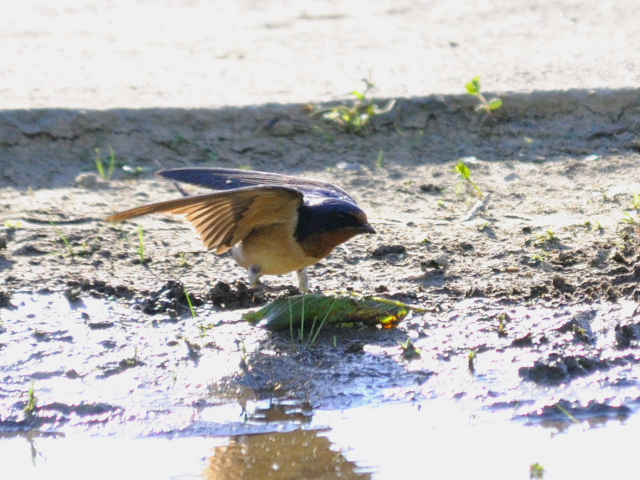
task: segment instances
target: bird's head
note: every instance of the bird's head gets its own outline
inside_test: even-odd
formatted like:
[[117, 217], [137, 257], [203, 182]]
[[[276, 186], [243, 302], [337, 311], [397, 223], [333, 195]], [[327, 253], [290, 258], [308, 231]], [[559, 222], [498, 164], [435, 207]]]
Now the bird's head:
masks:
[[338, 245], [357, 235], [367, 233], [377, 233], [369, 223], [366, 214], [357, 205], [338, 199], [329, 199], [325, 198], [314, 202], [308, 202], [298, 210], [298, 223], [295, 235], [297, 241], [316, 258], [324, 258]]

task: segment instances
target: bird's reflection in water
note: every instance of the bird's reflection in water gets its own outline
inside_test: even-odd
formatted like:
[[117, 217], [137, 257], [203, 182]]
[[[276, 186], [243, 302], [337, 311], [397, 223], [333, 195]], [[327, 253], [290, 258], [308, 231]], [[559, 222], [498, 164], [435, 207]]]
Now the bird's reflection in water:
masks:
[[371, 480], [371, 473], [365, 472], [355, 463], [346, 459], [342, 453], [332, 445], [328, 438], [319, 430], [295, 430], [289, 432], [245, 435], [232, 438], [228, 445], [215, 448], [214, 454], [209, 458], [209, 465], [202, 477], [207, 480], [286, 480], [296, 479], [313, 480]]

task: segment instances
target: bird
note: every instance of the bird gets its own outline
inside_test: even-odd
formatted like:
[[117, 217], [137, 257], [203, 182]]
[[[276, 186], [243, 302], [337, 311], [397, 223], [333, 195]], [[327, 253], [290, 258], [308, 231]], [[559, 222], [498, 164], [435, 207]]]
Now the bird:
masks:
[[249, 283], [253, 287], [258, 286], [261, 275], [281, 275], [296, 271], [299, 289], [304, 293], [309, 293], [308, 267], [328, 256], [335, 247], [360, 234], [376, 234], [365, 213], [350, 194], [335, 185], [307, 178], [257, 171], [222, 168], [180, 168], [155, 172], [159, 176], [172, 181], [184, 195], [188, 195], [176, 182], [194, 185], [214, 190], [213, 192], [144, 205], [114, 214], [105, 219], [110, 222], [118, 222], [153, 213], [169, 213], [183, 216], [197, 231], [206, 248], [220, 254], [230, 251], [232, 257], [239, 265], [247, 270]]

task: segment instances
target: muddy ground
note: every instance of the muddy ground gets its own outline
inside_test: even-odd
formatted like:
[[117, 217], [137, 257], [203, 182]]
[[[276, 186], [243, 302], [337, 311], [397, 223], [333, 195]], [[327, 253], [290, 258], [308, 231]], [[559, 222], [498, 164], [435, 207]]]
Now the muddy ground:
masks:
[[[3, 111], [1, 118], [0, 195], [0, 369], [0, 431], [7, 433], [34, 428], [55, 432], [76, 428], [113, 433], [228, 434], [262, 429], [260, 422], [219, 422], [203, 414], [227, 403], [279, 398], [283, 414], [304, 417], [305, 408], [340, 408], [381, 401], [450, 398], [471, 409], [486, 408], [533, 421], [630, 415], [639, 399], [640, 314], [636, 312], [640, 274], [637, 215], [640, 187], [640, 97], [635, 90], [504, 95], [504, 107], [487, 120], [474, 111], [472, 97], [401, 98], [395, 109], [356, 135], [310, 114], [306, 105], [292, 105], [212, 110]], [[311, 289], [318, 292], [347, 290], [405, 302], [416, 309], [393, 329], [357, 326], [326, 328], [314, 346], [292, 343], [290, 332], [272, 333], [241, 321], [242, 309], [256, 307], [296, 289], [258, 295], [246, 286], [246, 274], [228, 257], [207, 253], [190, 227], [173, 217], [157, 215], [114, 226], [104, 222], [106, 215], [134, 206], [179, 196], [173, 184], [152, 177], [153, 170], [191, 165], [247, 168], [307, 176], [335, 183], [349, 191], [366, 211], [378, 235], [356, 237], [310, 270]], [[453, 171], [460, 158], [470, 167], [472, 179], [489, 198], [485, 210], [470, 216], [478, 194]], [[94, 175], [96, 154], [108, 163], [109, 147], [116, 153], [114, 177], [106, 181]], [[35, 412], [24, 413], [32, 380], [38, 401]], [[291, 286], [290, 277], [265, 277], [268, 286]], [[144, 233], [144, 262], [140, 261], [140, 224]], [[197, 316], [192, 317], [184, 291], [192, 298]], [[413, 353], [400, 346], [410, 340], [418, 351]], [[289, 401], [303, 407], [286, 410]]]

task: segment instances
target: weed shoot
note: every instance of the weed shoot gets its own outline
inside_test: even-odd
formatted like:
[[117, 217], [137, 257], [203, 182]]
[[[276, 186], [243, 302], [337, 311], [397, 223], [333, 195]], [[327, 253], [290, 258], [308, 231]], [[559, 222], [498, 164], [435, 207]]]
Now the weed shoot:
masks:
[[466, 84], [466, 89], [469, 94], [477, 97], [480, 103], [477, 105], [475, 110], [478, 112], [484, 112], [488, 117], [492, 111], [499, 109], [502, 105], [502, 100], [497, 97], [488, 100], [482, 95], [481, 91], [480, 76], [476, 76], [470, 82]]
[[323, 118], [334, 122], [344, 127], [346, 132], [353, 133], [359, 132], [366, 126], [367, 126], [373, 117], [390, 112], [393, 108], [395, 104], [395, 100], [390, 101], [383, 108], [367, 97], [370, 91], [375, 88], [375, 84], [369, 79], [361, 79], [365, 84], [365, 88], [363, 92], [355, 90], [350, 93], [356, 98], [351, 107], [344, 104], [328, 108], [318, 109], [312, 114], [322, 115]]
[[473, 188], [480, 199], [486, 198], [484, 194], [480, 187], [472, 179], [470, 170], [463, 160], [459, 160], [458, 164], [454, 168], [455, 172], [458, 173], [462, 181], [465, 182]]

